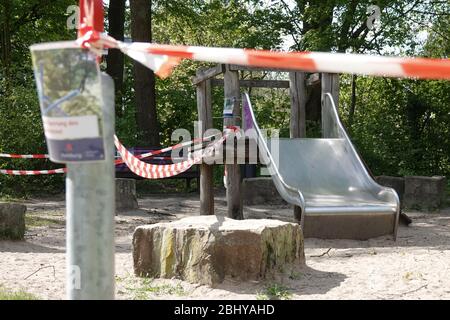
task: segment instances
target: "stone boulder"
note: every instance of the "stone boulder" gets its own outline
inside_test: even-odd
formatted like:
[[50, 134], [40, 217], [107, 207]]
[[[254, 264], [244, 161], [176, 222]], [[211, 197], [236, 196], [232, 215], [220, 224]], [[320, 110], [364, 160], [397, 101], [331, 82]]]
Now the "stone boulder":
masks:
[[220, 283], [228, 276], [242, 281], [263, 279], [270, 275], [295, 269], [305, 263], [303, 236], [300, 225], [274, 220], [261, 219], [251, 220], [235, 220], [223, 217], [209, 216], [197, 216], [182, 219], [175, 222], [141, 226], [136, 229], [133, 238], [133, 249], [134, 269], [136, 276], [143, 276], [167, 278], [178, 278], [194, 283], [213, 285]]
[[242, 185], [243, 195], [243, 203], [246, 205], [277, 204], [287, 204], [282, 198], [279, 194], [273, 182], [271, 177], [258, 177], [256, 178], [249, 178], [243, 179]]
[[405, 188], [404, 201], [405, 207], [413, 209], [422, 209], [435, 210], [440, 208], [445, 199], [446, 177], [442, 176], [425, 177], [423, 176], [405, 176]]
[[116, 210], [132, 210], [138, 208], [138, 204], [136, 192], [136, 181], [133, 179], [123, 179], [117, 178], [115, 184], [116, 182]]
[[8, 203], [0, 203], [0, 239], [7, 240], [23, 240], [25, 233], [25, 214], [27, 209], [25, 205]]

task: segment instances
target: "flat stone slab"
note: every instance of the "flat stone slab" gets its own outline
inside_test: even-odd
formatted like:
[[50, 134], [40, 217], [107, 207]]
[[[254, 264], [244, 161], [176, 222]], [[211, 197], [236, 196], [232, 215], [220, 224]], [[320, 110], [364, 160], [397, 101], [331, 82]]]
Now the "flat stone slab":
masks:
[[27, 209], [25, 205], [9, 203], [0, 203], [0, 239], [5, 240], [23, 240], [25, 233], [25, 214]]
[[141, 226], [136, 229], [133, 238], [133, 248], [134, 270], [137, 276], [169, 278], [175, 277], [193, 283], [212, 285], [220, 283], [228, 276], [242, 281], [262, 279], [280, 272], [287, 272], [305, 264], [303, 236], [301, 227], [297, 224], [265, 219], [235, 220], [223, 217], [209, 216], [187, 217], [175, 222]]

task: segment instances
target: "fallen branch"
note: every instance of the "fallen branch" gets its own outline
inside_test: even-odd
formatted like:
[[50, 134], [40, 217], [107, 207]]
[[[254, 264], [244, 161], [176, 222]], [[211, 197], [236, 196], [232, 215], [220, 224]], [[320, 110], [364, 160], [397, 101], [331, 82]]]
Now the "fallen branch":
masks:
[[26, 280], [33, 275], [44, 269], [49, 268], [53, 268], [53, 274], [55, 278], [56, 276], [55, 272], [55, 268], [52, 264], [51, 266], [45, 266], [40, 268], [31, 274], [24, 278], [24, 280]]
[[424, 284], [426, 285], [423, 285], [420, 287], [416, 289], [409, 291], [399, 294], [399, 295], [403, 295], [413, 293], [422, 289], [428, 286], [428, 284]]
[[329, 255], [329, 251], [330, 252], [332, 248], [329, 248], [327, 251], [319, 255], [312, 255], [309, 257], [322, 257], [326, 255], [330, 256]]

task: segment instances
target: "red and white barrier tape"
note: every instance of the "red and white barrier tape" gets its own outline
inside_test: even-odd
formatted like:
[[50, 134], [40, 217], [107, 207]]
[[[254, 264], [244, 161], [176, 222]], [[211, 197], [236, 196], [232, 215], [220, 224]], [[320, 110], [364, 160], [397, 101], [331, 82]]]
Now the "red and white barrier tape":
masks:
[[67, 172], [67, 168], [59, 168], [61, 169], [47, 170], [12, 170], [0, 169], [0, 174], [9, 175], [46, 175], [59, 174], [63, 174]]
[[[61, 169], [45, 170], [18, 170], [0, 169], [0, 174], [7, 175], [43, 175], [62, 174], [67, 172], [67, 168], [59, 168]], [[21, 155], [17, 154], [10, 154], [0, 153], [0, 158], [24, 159], [48, 159], [50, 155], [44, 154]]]
[[[167, 165], [156, 165], [145, 163], [129, 152], [120, 142], [115, 135], [115, 144], [124, 161], [132, 172], [139, 176], [149, 179], [156, 179], [172, 177], [182, 173], [186, 171], [194, 165], [199, 163], [202, 161], [203, 157], [211, 155], [216, 148], [224, 143], [230, 133], [226, 132], [224, 136], [210, 144], [203, 150], [197, 150], [190, 154], [189, 160], [183, 161], [178, 163]], [[231, 127], [226, 129], [235, 132], [239, 130], [237, 127]]]
[[[124, 147], [115, 135], [115, 144], [122, 157], [122, 159], [115, 160], [115, 165], [125, 163], [132, 172], [142, 177], [150, 179], [156, 179], [174, 176], [187, 170], [195, 164], [199, 163], [204, 155], [207, 154], [223, 143], [230, 132], [239, 132], [239, 128], [235, 127], [230, 127], [225, 129], [225, 135], [220, 139], [207, 146], [204, 150], [200, 149], [190, 154], [195, 156], [188, 160], [173, 164], [167, 165], [160, 165], [148, 164], [140, 160], [141, 159], [146, 158], [186, 146], [190, 145], [194, 143], [207, 141], [213, 137], [218, 137], [214, 135], [200, 139], [196, 139], [156, 151], [135, 156]], [[16, 170], [0, 169], [0, 174], [11, 175], [41, 175], [62, 174], [67, 173], [67, 168], [59, 168], [61, 169], [45, 170]], [[37, 158], [25, 155], [15, 155], [15, 158]], [[167, 157], [160, 157], [158, 158], [170, 159], [173, 161], [178, 159]]]
[[10, 154], [6, 154], [0, 153], [0, 158], [14, 158], [33, 159], [45, 159], [49, 158], [49, 155], [45, 154], [38, 154], [28, 155]]
[[174, 176], [183, 172], [189, 169], [195, 162], [193, 159], [169, 165], [155, 165], [146, 163], [140, 160], [136, 157], [131, 154], [120, 142], [116, 137], [115, 139], [115, 143], [118, 150], [121, 155], [124, 162], [129, 168], [132, 172], [139, 176], [150, 179], [156, 179], [169, 177]]
[[183, 59], [187, 59], [226, 64], [235, 64], [247, 66], [299, 70], [310, 72], [346, 73], [376, 76], [399, 77], [408, 77], [424, 79], [450, 79], [450, 59], [412, 58], [390, 57], [356, 54], [313, 52], [280, 52], [263, 50], [185, 46], [163, 45], [148, 43], [125, 43], [117, 40], [105, 34], [90, 29], [76, 41], [80, 46], [91, 49], [98, 54], [102, 53], [100, 48], [117, 48], [127, 55], [151, 69], [160, 77], [167, 77], [173, 68]]
[[[218, 136], [216, 135], [212, 135], [207, 137], [194, 139], [191, 141], [189, 141], [177, 144], [163, 149], [157, 150], [139, 155], [133, 156], [138, 159], [142, 159], [152, 157], [152, 159], [156, 159], [157, 158], [153, 158], [153, 156], [171, 151], [176, 149], [180, 149], [200, 142], [210, 141], [211, 138], [216, 137]], [[114, 161], [116, 165], [124, 163], [124, 159], [118, 159]], [[115, 139], [117, 139], [118, 141], [118, 139], [115, 135]], [[174, 160], [176, 159], [171, 159]]]

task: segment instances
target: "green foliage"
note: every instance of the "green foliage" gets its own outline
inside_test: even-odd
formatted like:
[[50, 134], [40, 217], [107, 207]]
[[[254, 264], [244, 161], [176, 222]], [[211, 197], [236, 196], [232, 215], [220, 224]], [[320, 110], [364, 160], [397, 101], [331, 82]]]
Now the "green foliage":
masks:
[[[350, 129], [351, 135], [363, 157], [374, 174], [405, 175], [450, 175], [450, 81], [417, 80], [409, 79], [404, 80], [379, 78], [359, 77], [357, 81], [357, 107], [353, 125]], [[436, 20], [420, 54], [431, 57], [448, 57], [450, 53], [448, 42], [447, 33], [450, 17], [446, 16]], [[350, 76], [342, 76], [341, 108], [344, 119], [348, 118], [350, 102]]]
[[289, 289], [282, 285], [280, 284], [274, 283], [272, 284], [267, 286], [263, 292], [257, 294], [257, 300], [289, 300], [292, 298], [292, 294]]
[[[162, 43], [278, 50], [289, 46], [293, 49], [392, 54], [401, 55], [421, 55], [429, 57], [448, 57], [450, 52], [448, 33], [450, 20], [448, 3], [440, 1], [379, 0], [375, 4], [381, 8], [381, 20], [379, 29], [369, 30], [365, 25], [368, 17], [367, 8], [372, 3], [364, 0], [290, 1], [279, 1], [269, 6], [258, 5], [261, 1], [254, 0], [210, 1], [186, 0], [161, 0], [153, 2], [153, 37], [155, 42]], [[351, 100], [351, 83], [349, 75], [342, 75], [340, 111], [351, 137], [373, 173], [397, 175], [412, 174], [450, 174], [450, 141], [449, 82], [358, 77], [355, 114], [351, 128], [348, 122]], [[35, 43], [75, 39], [75, 30], [66, 29], [67, 7], [76, 3], [72, 0], [39, 0], [17, 1], [6, 0], [0, 3], [0, 31], [8, 30], [12, 50], [1, 47], [0, 88], [0, 152], [15, 153], [47, 153], [32, 68], [29, 46]], [[168, 79], [156, 79], [159, 128], [162, 145], [172, 145], [171, 134], [176, 128], [186, 128], [193, 134], [193, 121], [197, 119], [196, 93], [191, 81], [198, 68], [213, 66], [207, 63], [183, 61]], [[281, 138], [289, 136], [289, 104], [288, 89], [251, 89], [251, 95], [257, 118], [263, 128], [279, 130]], [[116, 133], [126, 146], [134, 146], [138, 143], [133, 84], [133, 62], [126, 57], [124, 85], [120, 116], [116, 118]], [[62, 175], [29, 177], [0, 175], [0, 195], [22, 196], [37, 192], [44, 193], [61, 192], [64, 188]], [[49, 169], [62, 166], [43, 160], [0, 159], [0, 168], [17, 169]], [[223, 89], [215, 86], [212, 93], [215, 127], [220, 129], [222, 125]], [[279, 79], [279, 73], [243, 72], [241, 78]], [[317, 137], [321, 132], [317, 123], [307, 122], [308, 137]], [[214, 171], [216, 184], [222, 185], [223, 168], [218, 166]], [[126, 37], [129, 37], [129, 14], [127, 10]], [[172, 187], [178, 189], [178, 183]]]
[[[297, 50], [353, 52], [366, 52], [404, 54], [416, 54], [422, 45], [419, 32], [429, 29], [430, 22], [435, 24], [443, 18], [448, 17], [449, 3], [442, 1], [421, 1], [381, 0], [373, 2], [365, 0], [350, 0], [296, 1], [289, 6], [289, 1], [282, 0], [272, 7], [272, 11], [277, 11], [283, 18], [282, 33], [290, 37], [293, 49]], [[378, 25], [371, 29], [367, 28], [366, 23], [373, 12], [368, 11], [369, 5], [377, 5], [380, 10]]]
[[[33, 76], [31, 58], [29, 46], [38, 42], [68, 40], [75, 37], [75, 30], [67, 30], [66, 25], [67, 16], [66, 12], [67, 6], [75, 4], [70, 0], [53, 1], [45, 0], [31, 0], [27, 1], [10, 1], [10, 11], [6, 10], [6, 1], [0, 5], [0, 29], [5, 28], [9, 18], [9, 37], [11, 41], [11, 48], [10, 52], [1, 46], [2, 56], [0, 70], [0, 152], [25, 154], [30, 153], [47, 153], [41, 119], [38, 98]], [[0, 195], [26, 196], [31, 193], [42, 193], [61, 192], [63, 188], [63, 176], [8, 176], [0, 175]], [[0, 159], [0, 169], [49, 169], [62, 166], [55, 165], [43, 160]]]
[[[277, 25], [281, 17], [268, 8], [252, 11], [247, 10], [251, 1], [230, 1], [228, 6], [220, 1], [202, 2], [191, 0], [172, 0], [170, 1], [159, 1], [154, 12], [153, 22], [154, 41], [160, 43], [167, 43], [210, 46], [273, 49], [279, 48], [282, 42], [280, 30]], [[196, 92], [191, 80], [199, 67], [211, 67], [211, 64], [189, 61], [185, 61], [179, 65], [168, 79], [157, 81], [158, 117], [160, 122], [161, 140], [166, 145], [171, 144], [170, 139], [171, 133], [178, 128], [188, 129], [193, 135], [193, 121], [197, 120]], [[216, 128], [222, 128], [223, 89], [215, 88], [213, 94], [214, 124]]]
[[[0, 152], [26, 154], [47, 153], [40, 114], [36, 91], [33, 85], [27, 88], [20, 86], [12, 87], [7, 96], [0, 96]], [[10, 176], [0, 175], [0, 195], [10, 194], [16, 196], [25, 196], [31, 193], [50, 193], [57, 192], [63, 189], [63, 179], [61, 175], [49, 176]], [[7, 169], [27, 170], [38, 169], [50, 169], [62, 166], [53, 164], [47, 160], [35, 159], [31, 160], [27, 159], [0, 159], [0, 169]]]
[[181, 284], [171, 285], [173, 284], [155, 284], [153, 279], [146, 278], [141, 280], [137, 283], [127, 284], [125, 288], [129, 293], [133, 295], [133, 299], [138, 300], [148, 300], [155, 296], [168, 295], [173, 295], [181, 297], [187, 295], [187, 293]]
[[[367, 164], [374, 174], [403, 175], [434, 175], [439, 174], [450, 175], [450, 115], [448, 103], [450, 96], [450, 84], [446, 81], [427, 81], [390, 79], [359, 77], [357, 81], [358, 92], [357, 99], [357, 106], [353, 125], [349, 129], [352, 138]], [[341, 96], [341, 108], [344, 120], [348, 114], [350, 99], [348, 91], [343, 90]]]

